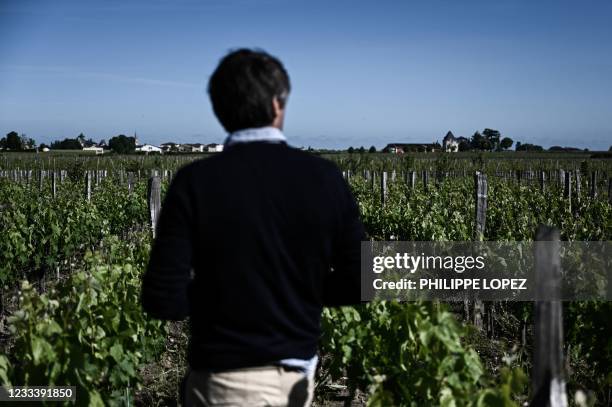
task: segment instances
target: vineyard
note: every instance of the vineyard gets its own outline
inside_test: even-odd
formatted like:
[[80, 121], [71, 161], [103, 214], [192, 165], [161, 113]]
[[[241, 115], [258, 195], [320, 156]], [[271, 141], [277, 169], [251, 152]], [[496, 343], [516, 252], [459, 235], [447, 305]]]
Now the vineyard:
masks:
[[[176, 405], [179, 384], [185, 369], [186, 324], [156, 321], [144, 314], [140, 306], [140, 286], [152, 240], [153, 202], [160, 181], [161, 198], [176, 171], [194, 157], [57, 157], [52, 160], [33, 156], [8, 154], [0, 158], [0, 318], [0, 382], [15, 385], [77, 385], [77, 405]], [[426, 302], [372, 302], [361, 306], [324, 309], [320, 347], [322, 361], [317, 374], [316, 402], [320, 405], [378, 405], [519, 406], [533, 398], [534, 388], [530, 378], [534, 363], [534, 304], [525, 302], [488, 302], [481, 304]], [[474, 155], [456, 159], [441, 154], [426, 158], [353, 154], [329, 156], [342, 170], [355, 195], [369, 236], [376, 240], [445, 241], [532, 241], [539, 224], [556, 226], [563, 241], [612, 241], [612, 161], [603, 159], [550, 157], [506, 159]], [[612, 302], [565, 302], [563, 306], [563, 342], [568, 398], [571, 405], [612, 405]], [[478, 185], [486, 181], [486, 212], [478, 211]]]

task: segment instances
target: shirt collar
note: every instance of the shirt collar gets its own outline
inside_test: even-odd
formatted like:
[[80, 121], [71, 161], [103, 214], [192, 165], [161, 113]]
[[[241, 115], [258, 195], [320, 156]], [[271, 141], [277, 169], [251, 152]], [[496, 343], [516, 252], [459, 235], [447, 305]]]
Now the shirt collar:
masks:
[[287, 139], [286, 138], [280, 129], [271, 126], [243, 129], [230, 133], [226, 139], [224, 145], [227, 147], [239, 143], [244, 143], [262, 141], [276, 143], [286, 143]]

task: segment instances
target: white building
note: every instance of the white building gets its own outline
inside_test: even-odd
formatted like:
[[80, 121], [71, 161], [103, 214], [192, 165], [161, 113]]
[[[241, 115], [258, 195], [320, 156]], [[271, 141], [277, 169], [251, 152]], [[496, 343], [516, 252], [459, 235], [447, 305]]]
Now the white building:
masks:
[[219, 144], [213, 143], [206, 146], [206, 148], [207, 152], [211, 153], [218, 152], [222, 152], [223, 150], [223, 144]]
[[159, 147], [147, 144], [143, 144], [145, 145], [137, 145], [135, 149], [135, 151], [139, 152], [152, 153], [162, 153], [162, 149]]
[[94, 146], [85, 147], [84, 146], [82, 150], [88, 152], [93, 152], [96, 154], [102, 154], [104, 153], [104, 149], [101, 147], [93, 145]]
[[199, 143], [195, 144], [191, 144], [187, 146], [190, 148], [190, 152], [195, 153], [200, 153], [204, 152], [205, 148], [205, 145]]
[[458, 151], [459, 143], [457, 139], [456, 139], [451, 131], [449, 131], [446, 135], [443, 140], [443, 150], [446, 152], [456, 152]]

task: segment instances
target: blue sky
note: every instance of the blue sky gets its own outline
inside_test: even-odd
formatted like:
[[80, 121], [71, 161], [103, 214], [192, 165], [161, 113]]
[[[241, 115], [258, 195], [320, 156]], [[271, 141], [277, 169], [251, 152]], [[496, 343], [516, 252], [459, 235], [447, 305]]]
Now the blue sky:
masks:
[[260, 47], [282, 59], [293, 82], [284, 129], [292, 145], [318, 147], [383, 146], [390, 142], [430, 142], [441, 139], [448, 130], [465, 137], [489, 126], [518, 141], [549, 145], [567, 145], [607, 150], [612, 141], [612, 1], [508, 1], [300, 1], [260, 0], [180, 1], [160, 0], [134, 1], [56, 1], [0, 0], [0, 135], [15, 129], [43, 143], [81, 133], [96, 140], [137, 132], [141, 142], [221, 142], [226, 136], [212, 113], [205, 89], [208, 78], [219, 60], [228, 50], [239, 47]]

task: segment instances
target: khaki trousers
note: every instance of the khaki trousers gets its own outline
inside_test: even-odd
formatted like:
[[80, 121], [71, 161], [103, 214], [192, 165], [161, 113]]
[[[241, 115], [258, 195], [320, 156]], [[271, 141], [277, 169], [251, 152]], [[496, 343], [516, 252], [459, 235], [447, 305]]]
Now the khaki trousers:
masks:
[[220, 372], [198, 371], [189, 369], [183, 383], [183, 407], [208, 406], [274, 406], [301, 407], [310, 406], [314, 393], [314, 380], [301, 372], [287, 369], [280, 366], [265, 366], [261, 367], [228, 370]]

